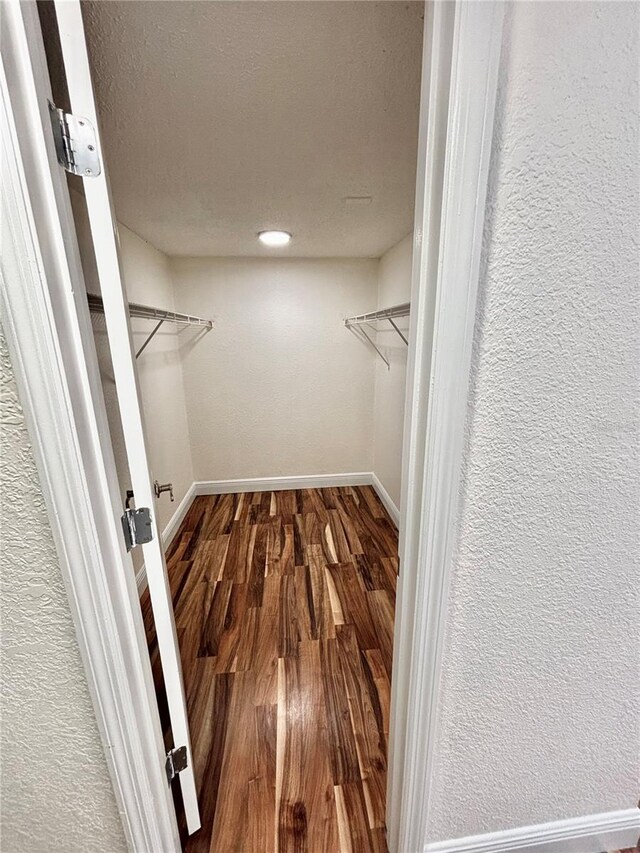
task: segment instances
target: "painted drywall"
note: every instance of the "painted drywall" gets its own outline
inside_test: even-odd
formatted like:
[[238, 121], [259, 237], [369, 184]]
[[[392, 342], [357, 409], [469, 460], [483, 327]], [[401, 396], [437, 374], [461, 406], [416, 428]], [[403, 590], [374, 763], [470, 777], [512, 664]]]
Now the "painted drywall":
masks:
[[214, 319], [214, 330], [195, 339], [185, 339], [181, 352], [195, 480], [211, 480], [371, 471], [374, 364], [371, 350], [344, 327], [343, 318], [375, 305], [377, 293], [377, 261], [362, 259], [349, 260], [177, 259], [171, 260], [176, 296], [184, 310]]
[[640, 478], [638, 428], [640, 311], [638, 285], [638, 189], [639, 183], [638, 40], [640, 9], [636, 3], [514, 3], [508, 7], [491, 173], [460, 502], [459, 539], [454, 561], [439, 713], [438, 751], [428, 826], [429, 842], [636, 806], [638, 797], [640, 703], [638, 607]]
[[[294, 257], [378, 257], [412, 228], [424, 8], [424, 2], [234, 2], [110, 2], [85, 3], [83, 10], [109, 172], [119, 219], [170, 256], [271, 256], [256, 240], [256, 232], [269, 227], [294, 230], [294, 242], [279, 254]], [[347, 205], [347, 196], [372, 197], [369, 205]]]
[[0, 751], [3, 765], [0, 780], [0, 823], [2, 827], [2, 850], [12, 853], [31, 853], [58, 850], [73, 853], [123, 853], [127, 848], [89, 694], [38, 476], [4, 339], [0, 328], [0, 562], [2, 642]]
[[[408, 347], [388, 324], [379, 324], [381, 329], [377, 335], [377, 342], [390, 363], [389, 369], [380, 358], [376, 358], [374, 419], [373, 424], [373, 470], [395, 505], [399, 509], [400, 501], [406, 370]], [[410, 301], [413, 240], [413, 234], [409, 234], [382, 256], [379, 263], [377, 308], [382, 309]], [[395, 322], [408, 339], [409, 318], [400, 318]]]
[[[164, 324], [136, 362], [147, 433], [149, 459], [152, 475], [162, 483], [173, 482], [175, 500], [172, 504], [168, 494], [162, 494], [156, 502], [157, 519], [160, 530], [164, 528], [193, 481], [190, 446], [179, 347], [182, 334], [174, 324]], [[123, 225], [119, 224], [120, 251], [128, 300], [168, 310], [176, 310], [168, 258]], [[123, 439], [104, 316], [91, 315], [120, 484], [123, 494], [130, 486], [126, 452]], [[100, 293], [84, 201], [77, 192], [71, 192], [87, 289], [93, 293]], [[155, 325], [155, 321], [132, 317], [131, 323], [136, 350], [140, 348]], [[139, 567], [140, 556], [134, 550], [134, 564]]]

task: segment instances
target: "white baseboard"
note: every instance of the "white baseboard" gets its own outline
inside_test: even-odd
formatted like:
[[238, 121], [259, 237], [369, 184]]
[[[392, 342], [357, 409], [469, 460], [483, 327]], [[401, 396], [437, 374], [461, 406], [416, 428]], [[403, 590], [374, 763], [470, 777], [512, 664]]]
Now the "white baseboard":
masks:
[[373, 487], [388, 513], [396, 526], [399, 527], [400, 513], [399, 509], [395, 503], [394, 503], [389, 494], [375, 473], [372, 473], [371, 477], [372, 477], [371, 483]]
[[146, 568], [144, 563], [136, 574], [135, 578], [138, 591], [138, 595], [141, 596], [147, 586]]
[[[185, 494], [169, 521], [161, 533], [162, 545], [165, 550], [167, 549], [178, 530], [196, 494], [196, 483], [192, 483]], [[136, 582], [139, 595], [141, 595], [147, 585], [146, 568], [144, 563], [136, 574]]]
[[637, 843], [640, 830], [640, 810], [634, 808], [625, 810], [592, 815], [486, 834], [439, 842], [429, 843], [424, 847], [424, 853], [600, 853], [634, 847]]
[[162, 532], [162, 544], [165, 549], [168, 547], [179, 528], [194, 498], [198, 493], [196, 490], [196, 483], [192, 483], [183, 497], [171, 518], [165, 527]]
[[263, 478], [240, 479], [213, 481], [199, 481], [194, 483], [196, 495], [205, 495], [248, 492], [273, 491], [314, 488], [339, 487], [361, 485], [372, 485], [372, 472], [353, 472], [353, 473]]

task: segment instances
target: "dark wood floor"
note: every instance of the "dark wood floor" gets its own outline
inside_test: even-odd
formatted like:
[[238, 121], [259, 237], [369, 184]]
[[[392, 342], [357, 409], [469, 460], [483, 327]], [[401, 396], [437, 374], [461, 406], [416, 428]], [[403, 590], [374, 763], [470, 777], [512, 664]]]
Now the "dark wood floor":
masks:
[[[358, 487], [196, 497], [167, 556], [186, 689], [203, 829], [184, 842], [187, 853], [285, 853], [386, 852], [384, 823], [391, 661], [397, 557], [397, 532], [372, 488]], [[157, 655], [147, 596], [142, 598], [154, 669], [158, 674]]]

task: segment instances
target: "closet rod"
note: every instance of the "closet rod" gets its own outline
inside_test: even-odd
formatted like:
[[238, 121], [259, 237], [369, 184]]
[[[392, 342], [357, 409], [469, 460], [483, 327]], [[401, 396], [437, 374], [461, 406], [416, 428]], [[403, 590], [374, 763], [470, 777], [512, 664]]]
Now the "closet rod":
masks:
[[375, 350], [390, 370], [390, 363], [388, 359], [374, 341], [367, 333], [364, 327], [369, 325], [374, 331], [377, 328], [372, 324], [377, 321], [388, 321], [391, 326], [404, 343], [408, 345], [408, 339], [395, 322], [394, 318], [399, 318], [409, 316], [410, 312], [410, 303], [404, 303], [388, 308], [344, 319], [344, 325], [355, 333], [362, 335]]
[[363, 314], [345, 319], [344, 323], [347, 327], [364, 324], [378, 320], [390, 320], [394, 318], [409, 316], [410, 312], [410, 303], [403, 303], [389, 308]]
[[[211, 329], [214, 321], [190, 315], [158, 309], [153, 307], [135, 303], [128, 303], [130, 316], [157, 320], [157, 323], [140, 348], [136, 353], [136, 358], [138, 358], [164, 322], [172, 322], [177, 324], [198, 326]], [[104, 314], [104, 307], [102, 298], [95, 294], [87, 294], [90, 312]]]
[[[132, 317], [140, 317], [178, 323], [188, 325], [204, 326], [211, 329], [214, 321], [195, 316], [179, 313], [169, 311], [135, 303], [129, 303], [129, 312]], [[97, 313], [104, 313], [103, 301], [100, 296], [92, 294], [87, 294], [90, 311]]]

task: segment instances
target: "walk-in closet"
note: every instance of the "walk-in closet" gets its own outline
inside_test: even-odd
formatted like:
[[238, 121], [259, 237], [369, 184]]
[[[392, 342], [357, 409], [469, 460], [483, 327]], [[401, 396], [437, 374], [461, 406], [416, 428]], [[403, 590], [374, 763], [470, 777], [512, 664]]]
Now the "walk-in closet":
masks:
[[[307, 851], [314, 853], [386, 851], [385, 812], [406, 382], [408, 352], [424, 6], [421, 2], [153, 2], [82, 2], [81, 11], [100, 134], [100, 163], [82, 163], [68, 183], [127, 535], [149, 652], [183, 850], [192, 853]], [[75, 35], [51, 3], [41, 3], [40, 14], [53, 86], [52, 122], [76, 111], [70, 71]], [[103, 273], [109, 228], [100, 226], [91, 169], [108, 175], [128, 316], [121, 315], [109, 291], [118, 269]], [[148, 461], [151, 501], [143, 500], [135, 474], [143, 447]], [[130, 441], [136, 384], [145, 427]], [[160, 562], [149, 556], [146, 535], [161, 545]], [[182, 694], [187, 723], [179, 737], [176, 732]], [[129, 393], [119, 378], [133, 369]], [[180, 660], [170, 662], [173, 635]]]

